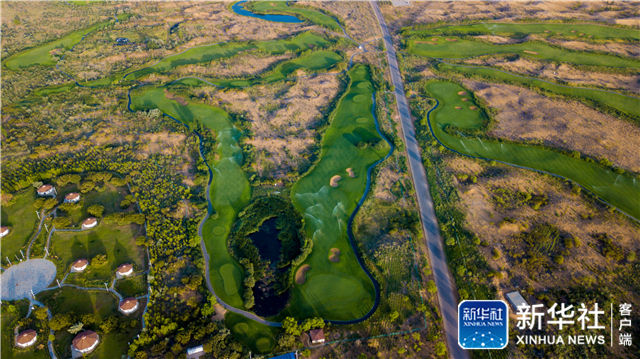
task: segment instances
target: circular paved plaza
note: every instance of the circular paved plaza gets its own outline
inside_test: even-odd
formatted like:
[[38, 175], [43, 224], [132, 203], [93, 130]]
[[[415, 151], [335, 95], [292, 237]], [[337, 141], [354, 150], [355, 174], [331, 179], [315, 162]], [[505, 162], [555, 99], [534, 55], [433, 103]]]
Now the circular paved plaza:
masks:
[[10, 267], [0, 275], [0, 296], [2, 300], [16, 300], [31, 297], [31, 291], [36, 294], [49, 286], [54, 279], [56, 274], [56, 267], [54, 263], [45, 259], [30, 259]]

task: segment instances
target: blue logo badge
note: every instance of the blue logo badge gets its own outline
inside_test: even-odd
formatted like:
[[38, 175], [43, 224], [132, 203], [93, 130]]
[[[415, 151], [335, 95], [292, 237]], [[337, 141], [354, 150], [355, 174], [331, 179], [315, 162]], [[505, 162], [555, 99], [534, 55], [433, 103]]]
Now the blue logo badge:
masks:
[[458, 306], [458, 343], [461, 348], [466, 349], [502, 349], [506, 347], [508, 343], [508, 308], [506, 302], [499, 300], [464, 300]]

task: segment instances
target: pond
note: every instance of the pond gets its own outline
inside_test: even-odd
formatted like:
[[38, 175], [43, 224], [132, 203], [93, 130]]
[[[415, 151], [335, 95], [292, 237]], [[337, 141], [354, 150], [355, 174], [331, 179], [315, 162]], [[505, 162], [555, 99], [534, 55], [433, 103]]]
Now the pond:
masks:
[[279, 259], [282, 245], [278, 237], [279, 231], [277, 228], [277, 223], [278, 217], [274, 217], [264, 221], [257, 232], [251, 233], [249, 236], [253, 243], [259, 251], [260, 257], [264, 260], [269, 260], [273, 266]]
[[260, 14], [254, 13], [244, 8], [243, 4], [247, 2], [247, 0], [243, 0], [233, 4], [232, 9], [235, 13], [239, 15], [253, 17], [258, 18], [264, 20], [275, 22], [292, 23], [301, 23], [305, 21], [303, 21], [294, 16], [289, 15], [271, 14]]

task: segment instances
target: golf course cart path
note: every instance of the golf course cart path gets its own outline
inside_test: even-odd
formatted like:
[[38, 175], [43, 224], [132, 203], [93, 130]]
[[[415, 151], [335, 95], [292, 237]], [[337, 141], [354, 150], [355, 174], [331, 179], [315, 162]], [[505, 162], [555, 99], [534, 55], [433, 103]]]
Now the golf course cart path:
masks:
[[397, 104], [397, 109], [400, 116], [403, 137], [409, 162], [409, 167], [415, 189], [420, 212], [420, 216], [427, 245], [431, 267], [438, 292], [438, 299], [449, 351], [450, 357], [457, 359], [465, 359], [469, 358], [468, 352], [459, 347], [457, 339], [457, 290], [446, 261], [445, 255], [426, 176], [418, 143], [415, 136], [415, 129], [411, 117], [410, 111], [403, 88], [403, 83], [398, 66], [396, 54], [389, 31], [377, 3], [373, 0], [371, 4], [380, 26], [387, 54], [387, 58]]

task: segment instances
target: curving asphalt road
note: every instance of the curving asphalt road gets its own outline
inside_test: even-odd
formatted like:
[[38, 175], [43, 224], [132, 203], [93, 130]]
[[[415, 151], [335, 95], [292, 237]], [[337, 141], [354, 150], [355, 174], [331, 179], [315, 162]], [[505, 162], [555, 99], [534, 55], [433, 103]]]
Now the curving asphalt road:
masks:
[[421, 221], [429, 254], [430, 263], [434, 276], [435, 283], [438, 290], [438, 299], [448, 346], [450, 357], [457, 359], [469, 359], [469, 353], [460, 347], [457, 340], [457, 309], [458, 301], [457, 290], [447, 263], [426, 176], [418, 143], [415, 136], [415, 130], [407, 100], [404, 91], [402, 78], [398, 67], [396, 53], [388, 28], [376, 2], [371, 0], [371, 6], [380, 25], [387, 54], [390, 75], [393, 83], [397, 106], [401, 121], [403, 140], [405, 144], [409, 163], [409, 167], [419, 206]]

